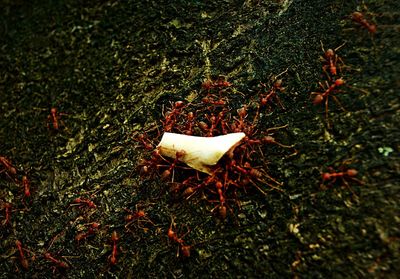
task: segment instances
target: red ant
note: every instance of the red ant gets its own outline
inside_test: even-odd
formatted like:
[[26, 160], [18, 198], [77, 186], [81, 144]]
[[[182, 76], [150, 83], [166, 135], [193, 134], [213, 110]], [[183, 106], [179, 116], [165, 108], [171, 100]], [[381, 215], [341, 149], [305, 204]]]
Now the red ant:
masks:
[[31, 196], [30, 189], [30, 181], [27, 176], [24, 175], [22, 178], [22, 184], [24, 188], [24, 194], [25, 198], [29, 198]]
[[191, 176], [183, 181], [184, 182], [175, 182], [171, 183], [170, 191], [175, 194], [178, 194], [178, 192], [185, 188], [186, 188], [183, 192], [183, 197], [190, 197], [193, 193], [194, 195], [195, 189], [190, 185], [194, 185], [194, 183], [191, 183], [191, 180], [196, 179], [196, 175], [192, 176]]
[[134, 212], [128, 209], [123, 209], [128, 212], [130, 213], [124, 217], [126, 218], [124, 218], [127, 223], [124, 228], [128, 228], [133, 222], [137, 221], [139, 227], [144, 229], [145, 230], [147, 229], [140, 226], [141, 221], [142, 222], [146, 222], [151, 224], [154, 225], [154, 224], [147, 216], [147, 215], [144, 210], [138, 210], [136, 205], [136, 211]]
[[324, 173], [322, 175], [323, 182], [330, 180], [333, 182], [338, 178], [350, 177], [354, 177], [357, 176], [358, 172], [356, 169], [348, 169], [348, 170], [344, 172], [340, 172]]
[[358, 175], [358, 171], [355, 169], [347, 169], [346, 171], [336, 172], [331, 168], [328, 168], [332, 170], [329, 172], [322, 173], [322, 182], [321, 187], [323, 186], [325, 182], [330, 181], [329, 184], [331, 185], [336, 182], [338, 178], [342, 180], [346, 187], [355, 195], [355, 194], [349, 185], [347, 181], [348, 180], [354, 181], [359, 184], [363, 184], [362, 181], [361, 181], [356, 178], [354, 178]]
[[364, 16], [361, 12], [356, 11], [351, 14], [351, 18], [353, 21], [358, 23], [365, 28], [372, 34], [375, 34], [377, 30], [377, 26], [367, 21]]
[[[223, 134], [227, 134], [229, 129], [229, 127], [225, 120], [226, 109], [221, 110], [216, 117], [213, 113], [211, 116], [205, 115], [208, 120], [210, 121], [211, 125], [211, 127], [207, 127], [209, 126], [203, 122], [203, 130], [206, 131], [208, 130], [206, 137], [211, 137], [214, 135], [214, 131], [218, 130], [217, 131], [222, 133]], [[240, 125], [236, 128], [239, 129], [244, 128], [244, 119], [247, 115], [246, 108], [241, 108], [243, 109], [239, 109], [240, 115], [239, 113], [240, 118], [238, 121]], [[221, 128], [220, 132], [217, 128], [217, 125], [218, 126], [222, 127]]]
[[211, 125], [209, 129], [208, 130], [207, 137], [212, 137], [213, 135], [214, 130], [215, 130], [218, 123], [218, 121], [217, 117], [213, 114], [210, 115], [212, 116], [206, 115], [206, 116], [208, 120], [209, 120]]
[[215, 81], [213, 81], [209, 79], [202, 83], [202, 88], [208, 91], [215, 88], [218, 88], [229, 87], [233, 85], [227, 81], [226, 81], [225, 77], [221, 76]]
[[223, 99], [214, 100], [214, 95], [209, 95], [206, 97], [202, 98], [203, 103], [208, 104], [210, 104], [216, 106], [224, 106], [226, 103], [227, 102]]
[[19, 252], [19, 256], [21, 264], [24, 269], [28, 269], [29, 268], [29, 264], [27, 259], [25, 258], [22, 246], [22, 243], [18, 240], [16, 240], [15, 243]]
[[193, 112], [188, 112], [187, 115], [187, 121], [186, 126], [184, 132], [187, 135], [193, 135], [194, 118], [195, 117]]
[[[264, 94], [260, 94], [260, 106], [263, 107], [267, 105], [270, 100], [275, 99], [275, 100], [282, 109], [284, 109], [284, 107], [280, 100], [279, 95], [278, 97], [277, 91], [279, 91], [281, 92], [285, 90], [286, 89], [282, 87], [282, 79], [280, 79], [275, 81], [272, 87], [271, 87], [266, 95]], [[263, 83], [260, 82], [261, 86], [265, 88], [267, 88], [267, 85]]]
[[[261, 144], [274, 144], [284, 148], [293, 149], [293, 153], [289, 156], [293, 156], [297, 154], [297, 150], [293, 147], [296, 145], [286, 145], [279, 142], [275, 140], [275, 138], [270, 135], [274, 133], [272, 132], [275, 130], [283, 129], [288, 127], [288, 125], [282, 125], [284, 126], [275, 127], [267, 129], [266, 134], [268, 134], [259, 139], [251, 139], [247, 136], [244, 141], [245, 142], [244, 146], [248, 145]], [[267, 133], [272, 133], [270, 134]]]
[[176, 101], [171, 111], [167, 112], [165, 116], [165, 120], [163, 122], [163, 127], [165, 132], [171, 132], [177, 120], [177, 117], [181, 112], [185, 105], [183, 101]]
[[177, 258], [179, 255], [179, 250], [181, 251], [184, 257], [190, 257], [191, 247], [190, 245], [185, 245], [183, 238], [191, 231], [189, 230], [184, 234], [179, 237], [178, 237], [177, 233], [173, 230], [173, 226], [175, 229], [175, 224], [173, 220], [172, 220], [167, 234], [170, 241], [172, 241], [178, 243], [179, 247], [178, 245]]
[[1, 208], [5, 210], [5, 219], [2, 223], [2, 225], [11, 225], [11, 214], [12, 204], [7, 202], [3, 203], [2, 201], [1, 206]]
[[[329, 49], [325, 51], [322, 41], [320, 41], [322, 50], [324, 53], [323, 57], [321, 57], [321, 59], [323, 63], [324, 64], [322, 68], [330, 80], [330, 77], [329, 72], [332, 76], [336, 76], [337, 74], [337, 65], [339, 61], [342, 64], [344, 64], [343, 61], [336, 53], [339, 49], [343, 47], [346, 43], [344, 43], [334, 49]], [[328, 74], [327, 69], [330, 69]]]
[[139, 168], [139, 172], [141, 177], [152, 174], [157, 167], [157, 165], [160, 161], [162, 157], [158, 149], [156, 149], [150, 154], [152, 155], [150, 159], [149, 160], [145, 159], [141, 160], [138, 167]]
[[[281, 191], [283, 191], [278, 187], [280, 186], [284, 185], [283, 184], [279, 182], [265, 172], [264, 172], [252, 167], [249, 162], [245, 162], [243, 166], [243, 167], [236, 164], [237, 163], [233, 160], [232, 159], [231, 166], [240, 174], [246, 175], [245, 176], [245, 181], [247, 181], [252, 182], [252, 183], [262, 194], [266, 195], [266, 192], [259, 187], [253, 180], [254, 179], [263, 183], [276, 190]], [[266, 177], [278, 186], [275, 186], [263, 180], [264, 175]]]
[[245, 104], [245, 106], [237, 110], [237, 111], [239, 118], [238, 120], [235, 116], [234, 118], [236, 122], [231, 125], [231, 130], [232, 128], [233, 132], [244, 132], [247, 134], [248, 132], [246, 128], [247, 128], [247, 126], [245, 120], [247, 117], [247, 107]]
[[17, 171], [16, 169], [12, 164], [6, 157], [0, 156], [0, 166], [1, 164], [4, 168], [4, 169], [0, 171], [0, 173], [3, 172], [4, 172], [11, 178], [12, 174], [14, 177], [17, 173]]
[[92, 223], [87, 231], [88, 232], [83, 232], [79, 233], [75, 236], [75, 240], [79, 243], [81, 240], [85, 239], [89, 236], [94, 235], [97, 229], [99, 228], [100, 224], [95, 222], [93, 223]]
[[50, 113], [47, 118], [48, 123], [47, 124], [47, 128], [50, 129], [50, 122], [51, 124], [53, 129], [55, 130], [59, 130], [60, 126], [63, 122], [60, 120], [62, 115], [66, 115], [66, 113], [59, 113], [57, 109], [58, 108], [53, 107], [52, 109], [51, 107]]
[[229, 127], [227, 123], [226, 122], [225, 116], [227, 111], [228, 110], [224, 109], [218, 113], [217, 122], [221, 123], [220, 124], [222, 134], [227, 134], [229, 131]]
[[44, 255], [45, 259], [46, 259], [50, 261], [56, 265], [58, 267], [64, 269], [68, 269], [69, 267], [69, 265], [65, 262], [59, 260], [55, 258], [48, 252], [47, 251]]
[[[161, 178], [164, 180], [168, 179], [171, 175], [171, 174], [179, 161], [179, 159], [185, 156], [185, 152], [183, 151], [177, 151], [176, 154], [175, 158], [173, 162], [169, 167], [169, 168], [163, 171], [161, 175]], [[165, 167], [165, 165], [158, 165], [158, 167]], [[174, 174], [172, 174], [172, 182], [174, 179]]]
[[[324, 92], [312, 92], [311, 95], [315, 95], [314, 99], [313, 100], [313, 104], [316, 105], [320, 104], [321, 102], [325, 100], [325, 114], [327, 121], [328, 119], [328, 106], [329, 98], [328, 98], [330, 95], [343, 111], [344, 109], [343, 107], [337, 98], [333, 95], [331, 93], [335, 91], [338, 87], [342, 86], [345, 82], [342, 78], [340, 78], [336, 80], [329, 86], [327, 82], [326, 83], [326, 88], [322, 83], [318, 83], [324, 91], [325, 90]], [[328, 121], [328, 125], [329, 127], [329, 123]]]
[[[222, 189], [223, 187], [223, 186], [222, 182], [218, 181], [215, 184], [216, 189], [217, 187], [217, 191], [219, 199], [219, 204], [216, 208], [218, 208], [218, 213], [221, 219], [226, 219], [227, 212], [227, 208], [224, 194]], [[216, 209], [214, 208], [214, 209], [212, 211]]]
[[89, 200], [90, 199], [77, 198], [75, 200], [74, 198], [74, 203], [79, 204], [82, 206], [85, 204], [90, 208], [96, 208], [96, 206], [93, 201]]
[[145, 134], [141, 134], [136, 137], [133, 139], [139, 141], [143, 146], [146, 150], [150, 150], [154, 149], [154, 147], [152, 143], [150, 143], [150, 142], [146, 135]]
[[117, 250], [118, 252], [117, 242], [119, 239], [118, 233], [115, 231], [113, 231], [111, 237], [112, 243], [113, 241], [113, 246], [112, 253], [109, 257], [109, 260], [111, 265], [115, 265], [117, 262]]

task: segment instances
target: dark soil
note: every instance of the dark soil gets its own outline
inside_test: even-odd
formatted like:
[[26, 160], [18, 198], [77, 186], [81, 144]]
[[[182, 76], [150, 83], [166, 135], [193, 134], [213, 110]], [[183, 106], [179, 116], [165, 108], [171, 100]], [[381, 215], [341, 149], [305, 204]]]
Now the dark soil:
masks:
[[[399, 48], [400, 42], [400, 3], [394, 0], [366, 1], [287, 0], [255, 1], [14, 1], [2, 0], [0, 6], [0, 155], [9, 159], [19, 172], [15, 176], [4, 170], [0, 173], [0, 278], [42, 278], [59, 277], [78, 278], [111, 277], [120, 278], [176, 277], [273, 278], [393, 278], [400, 273], [400, 131], [400, 78]], [[287, 69], [282, 77], [286, 90], [279, 96], [286, 109], [272, 105], [269, 116], [262, 125], [266, 128], [289, 124], [287, 130], [277, 133], [277, 141], [295, 145], [298, 153], [295, 157], [282, 150], [265, 154], [268, 164], [263, 166], [271, 176], [284, 183], [283, 192], [270, 191], [264, 196], [258, 191], [239, 192], [240, 208], [234, 207], [224, 222], [210, 212], [214, 205], [202, 199], [176, 199], [169, 194], [168, 183], [158, 179], [141, 179], [136, 168], [144, 152], [132, 139], [132, 134], [142, 133], [159, 122], [170, 103], [179, 100], [189, 101], [199, 94], [203, 80], [223, 76], [248, 99], [257, 98], [259, 82], [267, 83]], [[338, 96], [345, 112], [331, 99], [329, 105], [329, 119], [325, 118], [324, 104], [313, 106], [309, 93], [321, 90], [317, 82], [327, 80], [320, 59], [323, 54], [321, 41], [326, 49], [346, 44], [336, 52], [344, 61], [339, 73], [346, 82]], [[191, 230], [183, 239], [192, 247], [191, 257], [177, 256], [177, 245], [168, 240], [167, 232], [173, 218], [180, 232]], [[335, 183], [322, 183], [321, 173], [351, 168], [358, 170], [357, 181], [348, 180], [348, 187], [340, 179]], [[134, 211], [139, 207], [146, 212], [147, 218], [125, 227], [126, 208]], [[361, 11], [369, 23], [378, 25], [375, 34], [350, 19], [353, 11]], [[55, 130], [47, 118], [53, 106], [62, 112], [59, 129]], [[96, 233], [79, 242], [74, 239], [94, 222], [101, 223]], [[119, 233], [117, 264], [112, 266], [109, 259], [113, 249], [112, 231]], [[26, 198], [20, 182], [24, 174], [31, 180], [31, 197]], [[76, 197], [89, 198], [97, 207], [73, 205]], [[15, 240], [20, 241], [29, 266], [24, 268]], [[45, 252], [70, 266], [66, 269], [45, 258]]]

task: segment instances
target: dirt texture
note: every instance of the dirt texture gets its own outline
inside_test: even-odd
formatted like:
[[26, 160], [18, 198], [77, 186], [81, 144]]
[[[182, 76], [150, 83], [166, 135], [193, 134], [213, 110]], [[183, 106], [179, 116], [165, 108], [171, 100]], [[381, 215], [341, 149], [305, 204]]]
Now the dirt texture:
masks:
[[[0, 165], [0, 278], [273, 278], [395, 278], [400, 272], [400, 133], [399, 129], [400, 117], [400, 3], [394, 0], [364, 1], [320, 0], [222, 1], [88, 1], [66, 0], [19, 1], [3, 0], [0, 4], [0, 155], [3, 160]], [[171, 194], [170, 183], [157, 176], [142, 178], [138, 166], [147, 152], [134, 137], [158, 127], [162, 133], [161, 119], [175, 101], [193, 102], [203, 95], [202, 83], [222, 77], [232, 85], [232, 111], [257, 102], [263, 83], [271, 87], [278, 74], [286, 89], [278, 94], [284, 109], [275, 102], [270, 103], [261, 120], [259, 130], [288, 125], [273, 136], [280, 142], [295, 147], [297, 155], [277, 146], [268, 146], [255, 164], [283, 185], [280, 191], [261, 185], [266, 195], [256, 189], [236, 192], [225, 220], [218, 217], [208, 197], [185, 198]], [[328, 119], [325, 114], [325, 101], [314, 105], [316, 95], [325, 91], [318, 83], [332, 85], [341, 77], [345, 82], [329, 96]], [[176, 231], [191, 248], [191, 257], [185, 257], [180, 245], [167, 236], [173, 219]], [[324, 62], [324, 50], [340, 47], [336, 52], [337, 75], [332, 76], [330, 66]], [[323, 182], [322, 173], [342, 172], [344, 179], [328, 177]], [[363, 14], [362, 20], [354, 15], [355, 10]], [[357, 170], [357, 174], [347, 173], [349, 169]], [[144, 216], [136, 215], [142, 209]]]

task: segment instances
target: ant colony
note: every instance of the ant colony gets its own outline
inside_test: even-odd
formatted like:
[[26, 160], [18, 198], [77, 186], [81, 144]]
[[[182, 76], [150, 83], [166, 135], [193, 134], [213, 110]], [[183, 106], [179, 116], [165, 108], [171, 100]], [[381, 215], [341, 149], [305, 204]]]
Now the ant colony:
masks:
[[[264, 115], [264, 111], [270, 112], [273, 108], [279, 107], [283, 109], [278, 94], [283, 91], [282, 80], [275, 80], [272, 86], [261, 84], [257, 98], [246, 105], [235, 108], [234, 104], [240, 103], [240, 98], [244, 99], [241, 93], [237, 92], [223, 77], [215, 81], [207, 81], [203, 83], [200, 100], [189, 103], [178, 101], [172, 104], [161, 121], [161, 128], [157, 127], [145, 133], [135, 135], [133, 139], [143, 148], [147, 151], [139, 166], [141, 178], [157, 175], [163, 180], [168, 182], [170, 194], [185, 199], [189, 199], [199, 194], [207, 197], [207, 201], [215, 205], [212, 210], [222, 219], [226, 218], [228, 210], [232, 212], [231, 201], [238, 203], [237, 191], [247, 191], [251, 186], [265, 194], [268, 189], [281, 190], [282, 183], [270, 176], [265, 168], [268, 163], [265, 158], [266, 146], [271, 144], [288, 149], [292, 155], [297, 154], [293, 146], [283, 144], [275, 140], [274, 135], [278, 130], [286, 128], [287, 125], [265, 129], [260, 128]], [[159, 142], [157, 148], [153, 142]], [[164, 132], [160, 141], [161, 134], [160, 130]]]

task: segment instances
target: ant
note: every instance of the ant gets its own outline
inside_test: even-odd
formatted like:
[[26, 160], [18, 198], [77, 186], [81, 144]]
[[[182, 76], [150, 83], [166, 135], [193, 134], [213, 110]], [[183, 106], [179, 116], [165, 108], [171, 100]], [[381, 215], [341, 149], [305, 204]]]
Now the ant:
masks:
[[217, 122], [220, 123], [221, 131], [223, 135], [228, 134], [229, 130], [229, 127], [227, 123], [226, 122], [226, 118], [225, 118], [227, 111], [228, 110], [224, 109], [223, 110], [219, 112], [217, 118]]
[[74, 200], [74, 204], [75, 203], [81, 207], [85, 204], [90, 208], [96, 208], [96, 206], [93, 201], [92, 201], [88, 199], [79, 198], [75, 198]]
[[376, 25], [369, 22], [368, 21], [361, 12], [356, 11], [351, 14], [351, 19], [355, 22], [356, 22], [368, 30], [370, 34], [375, 34], [377, 30], [377, 26]]
[[163, 127], [165, 132], [171, 132], [177, 120], [177, 116], [181, 113], [182, 109], [185, 107], [185, 103], [182, 101], [176, 101], [173, 106], [171, 111], [168, 111], [165, 116], [165, 120], [163, 122], [162, 120]]
[[203, 82], [201, 86], [202, 86], [202, 88], [208, 91], [215, 88], [220, 88], [229, 87], [233, 85], [227, 81], [226, 80], [224, 76], [220, 76], [216, 81], [213, 81], [209, 79]]
[[147, 134], [145, 133], [143, 134], [141, 134], [136, 137], [133, 138], [133, 140], [140, 142], [144, 148], [144, 149], [148, 150], [152, 150], [154, 149], [154, 145], [148, 138]]
[[[233, 168], [238, 172], [236, 173], [242, 174], [246, 177], [245, 178], [244, 180], [252, 183], [262, 194], [266, 195], [266, 192], [257, 185], [253, 180], [254, 179], [267, 185], [273, 189], [277, 190], [282, 192], [283, 191], [279, 187], [283, 185], [281, 182], [279, 182], [265, 172], [264, 172], [252, 167], [249, 162], [245, 162], [242, 166], [237, 165], [235, 161], [233, 159], [231, 163], [231, 164]], [[272, 185], [272, 184], [265, 181], [263, 179], [264, 176], [268, 178], [270, 180], [278, 186], [276, 186]]]
[[24, 194], [25, 198], [30, 198], [31, 195], [30, 190], [30, 181], [26, 175], [25, 174], [22, 178], [22, 184], [24, 188]]
[[112, 253], [109, 257], [109, 260], [111, 265], [115, 265], [117, 262], [117, 252], [118, 250], [117, 243], [119, 239], [119, 236], [117, 232], [115, 231], [113, 231], [111, 237], [112, 243], [113, 241], [113, 246]]
[[239, 119], [238, 120], [235, 116], [234, 119], [236, 122], [231, 125], [232, 127], [233, 132], [245, 132], [247, 135], [247, 124], [245, 121], [245, 120], [247, 117], [247, 107], [246, 105], [236, 111], [239, 117]]
[[[177, 151], [175, 157], [174, 161], [173, 162], [169, 167], [169, 168], [163, 171], [161, 175], [161, 178], [164, 180], [168, 179], [171, 175], [171, 172], [173, 172], [175, 168], [179, 161], [179, 159], [185, 156], [185, 152], [183, 151]], [[172, 183], [174, 179], [174, 173], [172, 173]], [[164, 167], [167, 165], [158, 165], [158, 167]]]
[[[322, 69], [326, 74], [329, 80], [330, 80], [331, 76], [329, 75], [336, 76], [337, 74], [337, 65], [339, 61], [343, 66], [345, 64], [344, 63], [342, 59], [335, 53], [346, 44], [346, 42], [339, 46], [334, 49], [329, 48], [325, 51], [322, 41], [320, 41], [322, 50], [324, 54], [321, 58], [323, 65]], [[327, 69], [329, 69], [329, 73], [328, 74]]]
[[15, 176], [17, 174], [17, 170], [16, 169], [12, 164], [6, 157], [0, 156], [0, 166], [1, 164], [4, 168], [4, 169], [0, 171], [0, 173], [3, 172], [5, 172], [11, 179], [11, 176]]
[[[49, 129], [51, 128], [55, 130], [59, 130], [60, 126], [60, 124], [62, 124], [64, 125], [62, 121], [61, 120], [61, 116], [64, 115], [68, 115], [65, 113], [59, 113], [57, 109], [58, 108], [53, 107], [50, 109], [50, 113], [47, 118], [48, 123], [47, 124], [47, 128]], [[51, 127], [50, 125], [51, 123]]]
[[345, 110], [337, 98], [337, 97], [332, 94], [338, 87], [342, 86], [345, 82], [342, 78], [340, 78], [336, 80], [330, 85], [326, 82], [326, 86], [324, 86], [320, 81], [319, 83], [320, 87], [324, 90], [326, 91], [322, 92], [312, 92], [311, 95], [315, 95], [313, 102], [314, 106], [319, 104], [325, 100], [325, 115], [329, 128], [328, 115], [328, 107], [329, 97], [330, 95], [333, 99], [339, 106], [344, 112]]
[[159, 163], [162, 158], [162, 157], [159, 150], [157, 149], [155, 149], [151, 154], [151, 158], [149, 159], [142, 159], [139, 164], [137, 168], [139, 169], [140, 176], [142, 177], [153, 174], [155, 169], [157, 168], [157, 164]]
[[136, 211], [134, 212], [130, 210], [125, 208], [124, 210], [130, 213], [124, 217], [126, 218], [124, 218], [127, 223], [124, 228], [128, 228], [133, 222], [137, 221], [139, 227], [145, 230], [147, 230], [147, 228], [142, 227], [141, 224], [142, 222], [146, 222], [152, 224], [150, 225], [154, 225], [154, 224], [147, 216], [147, 215], [144, 210], [139, 210], [137, 204], [136, 207]]
[[[208, 120], [209, 120], [211, 125], [208, 130], [208, 132], [206, 136], [208, 137], [212, 137], [214, 134], [215, 129], [216, 131], [216, 127], [218, 123], [218, 118], [213, 114], [210, 115], [212, 116], [205, 115]], [[208, 126], [207, 127], [208, 129]]]
[[342, 178], [346, 177], [348, 178], [357, 176], [358, 172], [356, 169], [348, 169], [347, 171], [341, 172], [333, 172], [329, 173], [327, 172], [322, 174], [322, 178], [324, 182], [325, 181], [332, 180], [332, 184], [338, 178]]
[[195, 116], [193, 112], [188, 112], [187, 115], [187, 119], [186, 126], [184, 132], [184, 134], [189, 135], [193, 135], [193, 129]]
[[[281, 79], [274, 81], [273, 85], [266, 94], [260, 94], [260, 106], [263, 107], [267, 105], [270, 101], [270, 100], [274, 99], [283, 110], [284, 108], [284, 107], [280, 100], [279, 95], [278, 97], [277, 91], [282, 92], [286, 89], [283, 87], [282, 86], [282, 79]], [[263, 88], [267, 88], [268, 86], [265, 84], [260, 82], [260, 84]]]
[[85, 239], [90, 236], [95, 234], [96, 230], [99, 228], [100, 224], [96, 222], [93, 222], [90, 226], [87, 232], [82, 232], [78, 233], [75, 237], [75, 239], [78, 243], [82, 240]]
[[270, 82], [272, 82], [272, 86], [270, 86], [264, 83], [260, 82], [260, 83], [259, 87], [263, 88], [263, 93], [259, 92], [259, 105], [256, 114], [254, 118], [253, 123], [256, 123], [259, 117], [261, 108], [264, 107], [273, 100], [281, 107], [281, 109], [285, 110], [285, 109], [278, 95], [278, 92], [284, 92], [285, 88], [282, 86], [283, 80], [278, 78], [284, 74], [287, 73], [288, 69], [287, 67], [287, 69], [277, 75], [272, 75], [272, 77], [270, 77]]
[[[286, 145], [279, 142], [271, 135], [273, 135], [275, 130], [278, 130], [283, 129], [288, 127], [287, 123], [286, 125], [271, 128], [267, 129], [266, 134], [266, 135], [259, 139], [251, 139], [247, 137], [244, 142], [245, 142], [244, 147], [250, 146], [256, 144], [256, 145], [265, 144], [272, 144], [280, 146], [280, 147], [289, 149], [293, 150], [293, 152], [290, 156], [294, 156], [298, 154], [298, 152], [295, 148], [294, 149], [295, 145]], [[260, 148], [260, 153], [264, 156], [262, 151]], [[251, 153], [255, 151], [253, 150], [254, 151], [250, 151], [250, 153], [249, 158], [251, 154]]]
[[29, 268], [29, 264], [27, 259], [26, 259], [23, 251], [22, 244], [18, 239], [17, 241], [16, 239], [15, 244], [19, 252], [19, 256], [21, 264], [24, 269], [28, 269]]
[[2, 225], [11, 225], [11, 214], [12, 204], [7, 202], [3, 203], [2, 201], [1, 205], [1, 209], [4, 209], [5, 211], [5, 219], [2, 223]]
[[185, 245], [183, 238], [191, 231], [189, 230], [185, 233], [179, 237], [175, 231], [174, 232], [175, 224], [173, 218], [172, 220], [167, 234], [170, 241], [178, 243], [177, 258], [179, 255], [179, 251], [181, 251], [183, 256], [186, 257], [190, 257], [191, 250], [191, 246], [189, 245]]
[[348, 183], [349, 180], [353, 181], [361, 185], [364, 183], [356, 178], [354, 178], [358, 175], [358, 171], [355, 169], [348, 169], [344, 171], [336, 172], [330, 167], [329, 166], [330, 172], [326, 172], [322, 173], [322, 180], [321, 187], [325, 188], [324, 187], [324, 183], [329, 181], [328, 185], [331, 185], [335, 183], [337, 179], [341, 179], [342, 181], [349, 190], [356, 196], [352, 189], [351, 188]]
[[56, 265], [58, 267], [62, 269], [68, 269], [69, 267], [69, 265], [67, 263], [62, 261], [55, 258], [48, 252], [47, 251], [44, 255], [44, 258], [50, 261]]
[[210, 94], [206, 96], [207, 97], [202, 98], [202, 102], [206, 104], [210, 104], [216, 106], [223, 106], [227, 103], [226, 102], [223, 98], [216, 100], [214, 100], [215, 95], [212, 95]]
[[221, 219], [224, 220], [226, 219], [227, 211], [226, 201], [225, 198], [223, 190], [222, 191], [223, 186], [222, 182], [218, 181], [215, 184], [215, 186], [217, 190], [219, 201], [218, 199], [219, 204], [213, 209], [210, 211], [213, 212], [217, 207], [218, 209], [218, 213]]

